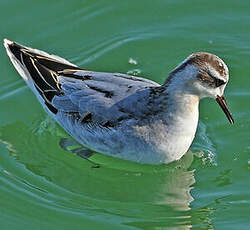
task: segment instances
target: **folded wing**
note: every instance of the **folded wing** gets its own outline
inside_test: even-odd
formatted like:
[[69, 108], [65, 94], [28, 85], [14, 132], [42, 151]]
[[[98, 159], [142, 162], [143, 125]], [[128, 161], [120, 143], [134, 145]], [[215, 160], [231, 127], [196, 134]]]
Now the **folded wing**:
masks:
[[124, 119], [140, 117], [141, 113], [146, 114], [148, 100], [150, 96], [152, 88], [156, 88], [161, 85], [149, 80], [124, 74], [114, 73], [106, 73], [89, 71], [82, 69], [62, 58], [37, 50], [23, 46], [11, 41], [5, 40], [5, 47], [10, 58], [15, 67], [27, 83], [32, 89], [38, 97], [40, 101], [47, 110], [49, 112], [56, 116], [58, 112], [68, 114], [73, 114], [84, 123], [93, 122], [105, 126], [111, 126], [115, 125]]
[[135, 117], [141, 115], [138, 113], [145, 111], [148, 100], [147, 99], [150, 95], [150, 89], [153, 87], [158, 87], [159, 85], [151, 81], [144, 79], [121, 74], [104, 73], [98, 72], [76, 71], [70, 71], [71, 73], [64, 71], [58, 78], [63, 95], [56, 95], [53, 100], [52, 103], [55, 108], [67, 112], [78, 112], [83, 121], [91, 117], [92, 122], [108, 126], [114, 125], [124, 119], [128, 119], [131, 117]]

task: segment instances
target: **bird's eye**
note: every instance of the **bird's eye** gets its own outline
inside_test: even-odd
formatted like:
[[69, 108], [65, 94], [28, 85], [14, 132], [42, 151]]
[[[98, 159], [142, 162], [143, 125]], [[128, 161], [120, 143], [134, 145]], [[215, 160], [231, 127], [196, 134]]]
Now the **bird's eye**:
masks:
[[200, 73], [197, 74], [197, 79], [198, 79], [202, 81], [204, 80], [204, 78], [202, 74]]
[[214, 82], [216, 87], [220, 87], [222, 85], [226, 83], [225, 81], [217, 78], [214, 78]]
[[223, 80], [213, 76], [211, 73], [207, 72], [201, 72], [197, 74], [197, 79], [207, 84], [211, 87], [215, 88], [219, 87], [224, 84], [226, 84], [226, 81]]

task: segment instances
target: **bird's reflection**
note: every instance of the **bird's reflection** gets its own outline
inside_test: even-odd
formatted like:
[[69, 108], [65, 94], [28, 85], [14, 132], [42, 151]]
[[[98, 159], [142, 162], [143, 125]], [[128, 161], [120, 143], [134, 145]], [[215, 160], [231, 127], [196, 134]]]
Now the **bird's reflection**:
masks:
[[194, 176], [194, 170], [188, 170], [193, 160], [193, 156], [192, 152], [187, 153], [180, 161], [172, 163], [168, 165], [154, 166], [149, 166], [132, 163], [100, 155], [94, 155], [91, 159], [99, 164], [101, 168], [93, 168], [91, 163], [69, 152], [62, 149], [59, 145], [60, 138], [64, 137], [67, 135], [56, 126], [49, 130], [46, 128], [36, 130], [20, 122], [15, 122], [0, 129], [1, 137], [1, 141], [5, 143], [5, 147], [12, 146], [10, 152], [16, 160], [23, 164], [30, 171], [37, 175], [45, 178], [52, 183], [69, 191], [77, 196], [77, 200], [70, 198], [73, 203], [78, 201], [80, 196], [82, 205], [92, 205], [96, 212], [102, 212], [106, 214], [117, 215], [124, 217], [124, 224], [138, 227], [142, 226], [144, 222], [149, 222], [154, 228], [168, 223], [168, 227], [178, 225], [182, 230], [191, 228], [190, 203], [193, 199], [190, 192], [195, 181]]

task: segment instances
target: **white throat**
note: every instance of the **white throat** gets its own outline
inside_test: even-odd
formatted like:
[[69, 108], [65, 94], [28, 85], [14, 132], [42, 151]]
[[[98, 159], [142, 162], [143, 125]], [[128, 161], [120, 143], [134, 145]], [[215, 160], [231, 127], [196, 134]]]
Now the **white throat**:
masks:
[[179, 159], [187, 152], [194, 138], [196, 131], [198, 123], [199, 115], [199, 103], [200, 97], [196, 95], [187, 87], [187, 83], [190, 79], [195, 77], [196, 71], [195, 67], [190, 66], [190, 68], [185, 68], [185, 70], [179, 72], [167, 83], [165, 92], [164, 93], [168, 95], [168, 101], [166, 107], [166, 112], [164, 117], [162, 117], [162, 122], [165, 123], [166, 121], [166, 130], [163, 130], [165, 125], [159, 124], [159, 119], [155, 125], [155, 129], [162, 134], [156, 138], [160, 139], [159, 143], [159, 148], [164, 152], [166, 157], [164, 161], [168, 162]]

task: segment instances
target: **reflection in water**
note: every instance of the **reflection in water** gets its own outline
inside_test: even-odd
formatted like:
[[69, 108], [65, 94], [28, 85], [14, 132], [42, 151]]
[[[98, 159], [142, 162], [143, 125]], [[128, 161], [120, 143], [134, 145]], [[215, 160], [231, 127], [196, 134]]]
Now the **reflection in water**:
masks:
[[[12, 156], [29, 170], [37, 176], [45, 177], [50, 183], [51, 188], [45, 188], [54, 194], [50, 205], [59, 205], [62, 209], [71, 207], [78, 212], [85, 212], [86, 208], [92, 210], [95, 215], [110, 215], [122, 218], [122, 223], [128, 226], [141, 227], [146, 223], [153, 229], [157, 227], [172, 226], [179, 226], [178, 229], [189, 229], [191, 226], [191, 219], [190, 203], [193, 199], [190, 192], [194, 183], [194, 170], [188, 170], [193, 160], [193, 155], [190, 151], [182, 160], [167, 165], [155, 166], [141, 165], [112, 158], [97, 154], [91, 159], [101, 164], [100, 168], [92, 168], [91, 163], [68, 152], [61, 149], [59, 145], [60, 138], [67, 136], [53, 121], [47, 119], [39, 124], [39, 129], [33, 129], [19, 122], [13, 123], [1, 128], [0, 133], [1, 140]], [[53, 186], [61, 188], [68, 193], [59, 194], [55, 193]], [[39, 184], [39, 189], [44, 190], [43, 185]], [[16, 175], [16, 178], [21, 181], [20, 176]]]

